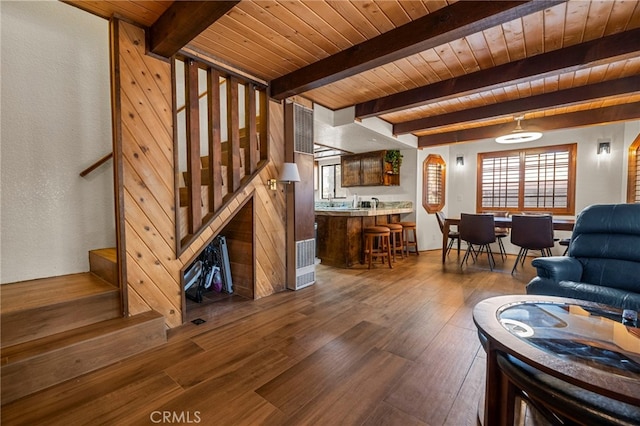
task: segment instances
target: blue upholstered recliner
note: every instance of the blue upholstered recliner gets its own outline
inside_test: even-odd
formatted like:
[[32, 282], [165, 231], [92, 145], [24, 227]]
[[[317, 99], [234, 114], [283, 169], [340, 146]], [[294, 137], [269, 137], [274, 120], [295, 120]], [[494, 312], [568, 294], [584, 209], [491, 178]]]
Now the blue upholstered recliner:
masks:
[[538, 275], [527, 285], [526, 290], [528, 294], [548, 295], [574, 298], [602, 303], [622, 309], [632, 309], [640, 312], [640, 204], [616, 204], [614, 205], [593, 205], [586, 208], [578, 215], [569, 246], [568, 256], [537, 258], [532, 261], [532, 265], [536, 267]]

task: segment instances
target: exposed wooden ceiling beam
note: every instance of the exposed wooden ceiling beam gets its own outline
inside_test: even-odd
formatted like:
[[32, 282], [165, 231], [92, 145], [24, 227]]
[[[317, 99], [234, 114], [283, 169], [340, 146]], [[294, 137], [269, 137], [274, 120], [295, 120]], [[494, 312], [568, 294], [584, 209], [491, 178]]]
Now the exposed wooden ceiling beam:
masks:
[[587, 102], [595, 99], [636, 92], [640, 92], [640, 75], [587, 85], [529, 97], [443, 114], [413, 120], [394, 124], [392, 133], [396, 135], [410, 133], [432, 128], [450, 125], [463, 122], [471, 122], [508, 115], [519, 115], [526, 112], [532, 112], [546, 108], [566, 106]]
[[541, 10], [563, 2], [558, 0], [537, 0], [535, 1], [510, 1], [476, 2], [460, 1], [352, 47], [273, 80], [270, 85], [271, 97], [280, 100], [322, 86], [376, 67], [464, 37]]
[[[544, 131], [604, 124], [614, 122], [631, 120], [640, 118], [640, 102], [632, 103], [551, 116], [521, 121], [524, 130], [534, 130]], [[472, 141], [496, 137], [513, 131], [516, 123], [509, 123], [475, 128], [423, 136], [418, 137], [418, 148], [424, 148], [433, 146]]]
[[628, 57], [637, 57], [640, 47], [640, 28], [624, 32], [542, 54], [450, 79], [358, 104], [355, 107], [355, 117], [360, 119], [419, 106], [429, 102], [434, 102], [450, 99], [481, 90], [489, 90], [503, 86], [526, 82], [547, 76], [594, 66], [617, 57], [621, 59]]
[[175, 1], [156, 21], [150, 28], [150, 52], [163, 57], [171, 57], [192, 40], [236, 5], [241, 0], [227, 1]]

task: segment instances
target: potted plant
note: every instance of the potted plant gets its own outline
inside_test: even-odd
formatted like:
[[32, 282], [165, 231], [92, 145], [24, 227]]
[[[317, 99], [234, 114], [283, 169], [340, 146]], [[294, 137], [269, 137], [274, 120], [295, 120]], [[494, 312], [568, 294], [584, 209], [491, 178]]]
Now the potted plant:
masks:
[[403, 156], [399, 150], [387, 150], [385, 156], [385, 161], [391, 164], [392, 168], [392, 174], [399, 174], [399, 170], [402, 163]]

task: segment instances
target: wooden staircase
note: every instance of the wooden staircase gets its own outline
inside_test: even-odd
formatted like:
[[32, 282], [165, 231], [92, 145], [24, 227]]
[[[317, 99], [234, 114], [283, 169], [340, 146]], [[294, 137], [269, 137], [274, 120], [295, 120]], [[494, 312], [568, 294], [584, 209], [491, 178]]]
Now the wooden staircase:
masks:
[[153, 311], [125, 318], [121, 314], [119, 289], [113, 284], [117, 282], [117, 269], [115, 249], [92, 250], [89, 255], [91, 272], [6, 284], [0, 287], [1, 360], [0, 367], [2, 384], [0, 397], [2, 405], [38, 391], [113, 363], [167, 342], [163, 316]]
[[[189, 181], [189, 172], [183, 171], [180, 175], [179, 200], [180, 204], [179, 209], [179, 213], [180, 217], [179, 222], [181, 226], [178, 237], [183, 238], [188, 232], [188, 208], [189, 198], [188, 189], [184, 183]], [[201, 212], [202, 218], [211, 213], [208, 208], [209, 204], [209, 186], [213, 184], [210, 182], [209, 165], [209, 156], [200, 157], [201, 168], [200, 172], [201, 176], [201, 202], [202, 210]], [[221, 193], [223, 197], [229, 196], [228, 175], [228, 155], [225, 153], [222, 157], [221, 172], [222, 178]], [[240, 160], [239, 175], [240, 179], [244, 179], [246, 175], [245, 166], [245, 149], [240, 147]]]

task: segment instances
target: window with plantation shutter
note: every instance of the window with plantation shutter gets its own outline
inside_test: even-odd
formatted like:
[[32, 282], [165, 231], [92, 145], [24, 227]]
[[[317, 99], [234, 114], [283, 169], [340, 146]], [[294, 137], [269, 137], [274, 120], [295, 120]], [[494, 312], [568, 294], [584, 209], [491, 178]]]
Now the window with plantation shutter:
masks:
[[519, 200], [520, 162], [519, 155], [507, 155], [488, 156], [481, 161], [481, 203], [482, 207], [490, 209], [499, 208], [503, 210], [510, 208], [517, 208]]
[[423, 207], [428, 213], [434, 213], [441, 210], [444, 206], [445, 202], [445, 186], [446, 172], [445, 174], [446, 165], [441, 156], [431, 154], [423, 161], [423, 197], [422, 201]]
[[558, 150], [560, 151], [536, 153], [525, 153], [524, 158], [524, 199], [523, 207], [528, 210], [539, 208], [545, 210], [552, 211], [557, 208], [565, 210], [568, 206], [569, 162], [569, 150]]
[[640, 134], [636, 139], [629, 148], [628, 155], [628, 173], [627, 196], [627, 203], [640, 203]]
[[488, 212], [497, 210], [514, 212], [525, 211], [541, 211], [569, 215], [574, 214], [576, 144], [555, 146], [478, 154], [477, 212]]
[[640, 203], [640, 155], [638, 155], [638, 151], [640, 151], [640, 146], [636, 151], [636, 158], [635, 165], [636, 163], [635, 172], [635, 188], [633, 202], [636, 203]]

